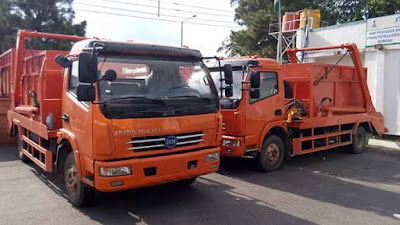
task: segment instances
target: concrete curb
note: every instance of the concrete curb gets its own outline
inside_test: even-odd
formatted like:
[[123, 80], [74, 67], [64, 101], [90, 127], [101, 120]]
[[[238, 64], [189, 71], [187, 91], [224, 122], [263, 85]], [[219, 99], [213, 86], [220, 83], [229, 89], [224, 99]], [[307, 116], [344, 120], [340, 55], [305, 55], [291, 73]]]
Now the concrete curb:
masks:
[[397, 143], [390, 141], [374, 139], [370, 139], [368, 143], [368, 145], [373, 146], [377, 146], [387, 148], [393, 149], [400, 150], [400, 144], [398, 143]]

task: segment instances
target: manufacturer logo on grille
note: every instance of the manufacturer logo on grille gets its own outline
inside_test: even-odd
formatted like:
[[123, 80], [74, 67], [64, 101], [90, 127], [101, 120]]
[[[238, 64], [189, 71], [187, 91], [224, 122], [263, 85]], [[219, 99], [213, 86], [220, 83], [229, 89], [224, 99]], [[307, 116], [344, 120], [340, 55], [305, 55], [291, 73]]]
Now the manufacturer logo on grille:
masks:
[[153, 134], [160, 133], [160, 128], [152, 128], [148, 129], [144, 129], [128, 130], [118, 130], [114, 131], [114, 136], [122, 136], [129, 135], [146, 134]]
[[168, 136], [165, 140], [165, 146], [170, 149], [175, 147], [176, 146], [178, 141], [176, 136]]

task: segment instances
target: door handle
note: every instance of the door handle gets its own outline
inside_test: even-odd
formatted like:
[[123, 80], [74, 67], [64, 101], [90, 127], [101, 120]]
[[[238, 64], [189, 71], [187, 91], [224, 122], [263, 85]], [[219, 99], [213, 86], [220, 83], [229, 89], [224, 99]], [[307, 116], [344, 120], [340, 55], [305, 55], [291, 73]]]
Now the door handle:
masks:
[[69, 123], [69, 115], [67, 114], [63, 114], [62, 119], [67, 123]]
[[279, 116], [282, 115], [282, 110], [280, 109], [276, 109], [275, 112], [275, 116]]

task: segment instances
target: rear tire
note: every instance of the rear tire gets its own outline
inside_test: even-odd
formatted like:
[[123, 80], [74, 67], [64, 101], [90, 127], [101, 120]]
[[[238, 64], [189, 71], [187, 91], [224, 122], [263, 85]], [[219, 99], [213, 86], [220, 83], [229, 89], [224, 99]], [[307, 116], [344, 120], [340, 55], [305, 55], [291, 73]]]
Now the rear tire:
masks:
[[350, 148], [350, 152], [354, 154], [358, 154], [362, 153], [365, 149], [365, 146], [367, 142], [367, 134], [362, 126], [359, 126], [356, 132], [353, 136], [353, 139], [352, 144]]
[[21, 136], [19, 134], [18, 139], [18, 149], [17, 153], [18, 159], [20, 159], [22, 162], [27, 163], [31, 160], [23, 153], [23, 141]]
[[69, 201], [76, 207], [83, 207], [88, 205], [91, 201], [93, 197], [94, 192], [93, 188], [89, 186], [82, 182], [79, 178], [78, 171], [76, 166], [75, 157], [71, 151], [66, 158], [63, 173], [63, 181], [64, 191], [67, 196]]
[[284, 157], [284, 146], [282, 140], [278, 136], [274, 135], [271, 135], [265, 139], [263, 143], [261, 151], [258, 154], [256, 159], [257, 161], [257, 165], [260, 170], [266, 172], [277, 170], [282, 164]]

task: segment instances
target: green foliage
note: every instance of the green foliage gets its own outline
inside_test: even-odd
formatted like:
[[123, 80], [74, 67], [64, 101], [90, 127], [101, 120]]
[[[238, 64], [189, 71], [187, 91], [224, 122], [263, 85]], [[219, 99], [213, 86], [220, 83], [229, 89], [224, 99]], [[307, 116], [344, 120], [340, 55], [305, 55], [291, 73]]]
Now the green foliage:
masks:
[[[231, 56], [238, 55], [253, 55], [257, 54], [266, 57], [273, 57], [276, 53], [276, 49], [277, 41], [271, 36], [268, 33], [269, 24], [278, 22], [278, 18], [273, 9], [273, 0], [231, 0], [231, 6], [237, 6], [235, 13], [235, 21], [245, 29], [238, 31], [231, 31], [230, 37], [222, 43], [222, 46], [217, 50]], [[400, 13], [400, 0], [295, 0], [281, 0], [282, 12], [295, 12], [306, 8], [311, 9], [321, 9], [321, 19], [331, 25], [354, 21], [398, 13]]]
[[[0, 0], [0, 31], [2, 35], [0, 37], [0, 50], [3, 52], [10, 48], [14, 47], [18, 30], [20, 29], [31, 30], [40, 32], [44, 32], [64, 34], [84, 36], [86, 27], [86, 20], [78, 24], [73, 24], [75, 14], [72, 8], [72, 4], [73, 0]], [[32, 39], [30, 42], [30, 46], [35, 49], [53, 49], [66, 50], [71, 48], [72, 43], [68, 41], [61, 41], [46, 39]]]
[[341, 23], [355, 21], [364, 19], [377, 17], [399, 13], [400, 13], [400, 0], [338, 0], [334, 1], [330, 0], [334, 3], [334, 9], [338, 16], [338, 22]]
[[229, 54], [234, 55], [240, 54], [241, 55], [254, 55], [256, 54], [264, 56], [273, 54], [272, 45], [276, 45], [276, 41], [273, 37], [268, 35], [268, 25], [277, 18], [274, 13], [272, 4], [270, 1], [248, 0], [241, 0], [235, 12], [235, 20], [239, 25], [246, 26], [246, 29], [238, 31], [232, 31], [230, 37], [230, 42], [226, 41], [218, 51], [224, 51]]

